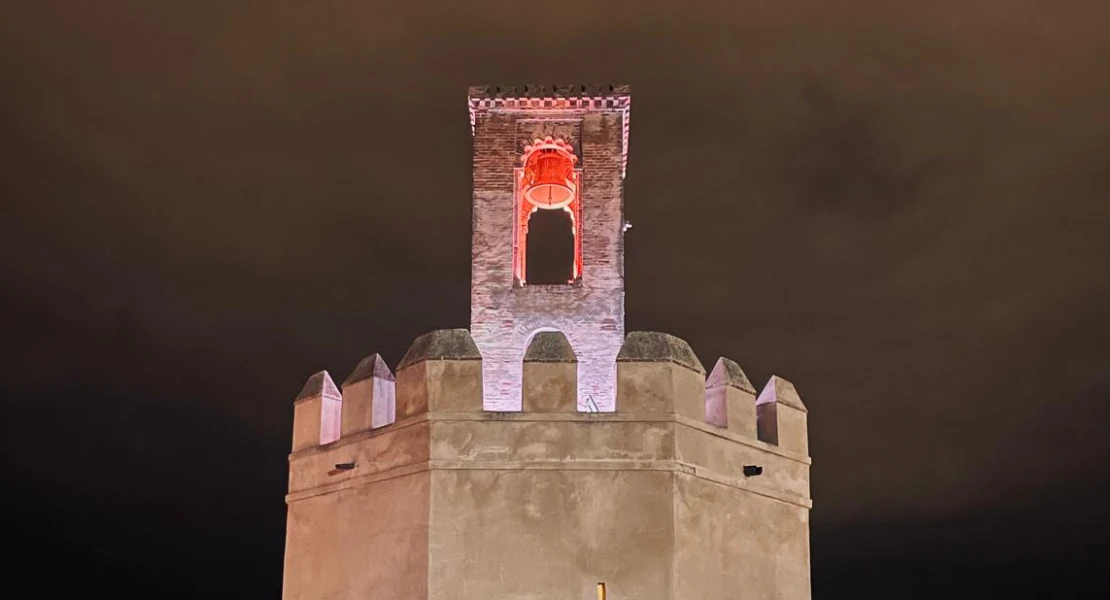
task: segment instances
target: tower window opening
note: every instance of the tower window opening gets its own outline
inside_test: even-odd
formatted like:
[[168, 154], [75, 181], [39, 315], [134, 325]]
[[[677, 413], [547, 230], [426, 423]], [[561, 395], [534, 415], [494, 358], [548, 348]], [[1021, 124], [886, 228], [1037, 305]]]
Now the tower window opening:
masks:
[[570, 211], [558, 209], [554, 210], [536, 209], [528, 219], [526, 265], [525, 280], [527, 284], [566, 284], [574, 281], [575, 239]]
[[564, 141], [549, 137], [535, 140], [525, 148], [522, 165], [516, 172], [516, 230], [514, 234], [514, 277], [518, 285], [542, 284], [574, 284], [581, 276], [582, 261], [580, 228], [581, 208], [577, 159], [572, 147]]

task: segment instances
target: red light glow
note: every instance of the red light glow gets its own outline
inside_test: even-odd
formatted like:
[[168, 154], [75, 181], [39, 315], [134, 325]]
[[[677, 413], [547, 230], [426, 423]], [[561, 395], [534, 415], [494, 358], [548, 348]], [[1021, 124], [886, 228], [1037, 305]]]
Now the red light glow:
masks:
[[571, 284], [581, 276], [582, 263], [581, 240], [578, 234], [580, 228], [581, 206], [579, 187], [579, 173], [575, 167], [577, 160], [572, 147], [564, 141], [548, 137], [543, 140], [537, 139], [525, 148], [522, 168], [517, 170], [517, 180], [515, 204], [516, 221], [513, 262], [515, 279], [523, 286], [526, 282], [526, 260], [529, 219], [533, 212], [540, 209], [547, 210], [561, 209], [569, 212], [574, 238], [574, 259]]

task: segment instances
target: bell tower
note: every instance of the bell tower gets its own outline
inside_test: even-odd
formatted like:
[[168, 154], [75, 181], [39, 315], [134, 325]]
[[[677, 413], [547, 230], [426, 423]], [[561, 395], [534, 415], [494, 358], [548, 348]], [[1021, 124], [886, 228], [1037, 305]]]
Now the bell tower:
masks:
[[616, 378], [615, 361], [624, 339], [623, 233], [627, 228], [623, 215], [623, 181], [627, 162], [629, 97], [628, 86], [471, 86], [468, 97], [473, 136], [473, 213], [471, 307], [471, 333], [483, 358], [484, 409], [498, 411], [518, 411], [522, 405], [522, 364], [527, 347], [537, 333], [558, 331], [565, 335], [578, 359], [578, 411], [613, 411]]
[[606, 588], [615, 598], [643, 600], [810, 600], [809, 477], [808, 410], [792, 382], [774, 375], [759, 393], [739, 364], [721, 356], [709, 374], [687, 341], [662, 332], [624, 331], [622, 190], [628, 134], [628, 89], [623, 87], [529, 87], [470, 88], [469, 99], [473, 129], [473, 259], [471, 328], [440, 329], [417, 337], [392, 372], [379, 354], [368, 354], [338, 386], [326, 370], [311, 376], [293, 403], [283, 600], [580, 600]]

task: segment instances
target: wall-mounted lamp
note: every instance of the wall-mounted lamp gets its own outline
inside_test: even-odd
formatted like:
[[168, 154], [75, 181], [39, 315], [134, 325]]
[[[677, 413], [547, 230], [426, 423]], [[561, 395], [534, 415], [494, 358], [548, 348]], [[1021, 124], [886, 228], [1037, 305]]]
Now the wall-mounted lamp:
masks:
[[606, 600], [606, 584], [600, 581], [597, 585], [597, 594], [598, 600]]
[[761, 475], [763, 472], [763, 467], [755, 465], [744, 465], [743, 468], [743, 473], [745, 477], [751, 477]]

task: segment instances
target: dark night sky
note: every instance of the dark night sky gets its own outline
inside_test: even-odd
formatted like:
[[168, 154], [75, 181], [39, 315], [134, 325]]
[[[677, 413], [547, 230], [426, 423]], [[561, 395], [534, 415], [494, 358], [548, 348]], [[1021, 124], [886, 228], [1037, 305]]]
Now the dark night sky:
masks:
[[1098, 583], [1110, 528], [1104, 493], [1110, 484], [1110, 185], [1110, 2], [1091, 1], [777, 2], [764, 1], [552, 3], [192, 0], [188, 2], [38, 0], [5, 7], [0, 22], [0, 182], [4, 329], [5, 546], [25, 545], [18, 565], [52, 568], [50, 579], [17, 579], [12, 597], [48, 597], [64, 591], [110, 589], [123, 596], [277, 598], [281, 588], [286, 463], [294, 397], [306, 376], [323, 367], [342, 379], [363, 355], [380, 350], [393, 367], [413, 338], [431, 329], [468, 325], [470, 162], [465, 86], [478, 83], [628, 82], [634, 87], [627, 195], [627, 327], [666, 331], [687, 339], [707, 366], [723, 354], [740, 362], [758, 386], [774, 372], [795, 381], [810, 410], [813, 487], [812, 539], [815, 598], [1036, 598], [1073, 596]]

